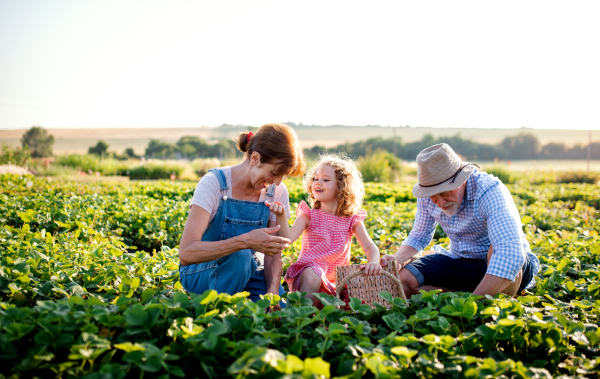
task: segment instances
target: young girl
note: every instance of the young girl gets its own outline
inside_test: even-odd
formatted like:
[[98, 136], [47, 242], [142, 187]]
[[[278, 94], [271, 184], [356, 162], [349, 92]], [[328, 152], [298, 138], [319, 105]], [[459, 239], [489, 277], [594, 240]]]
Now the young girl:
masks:
[[321, 292], [335, 294], [335, 267], [350, 264], [350, 249], [352, 236], [356, 235], [358, 241], [366, 255], [369, 263], [361, 266], [367, 275], [377, 275], [381, 273], [379, 250], [369, 236], [363, 223], [367, 213], [361, 207], [364, 195], [364, 189], [361, 175], [353, 161], [346, 157], [326, 155], [319, 160], [318, 164], [307, 172], [304, 181], [304, 186], [310, 197], [311, 210], [303, 200], [298, 206], [296, 219], [292, 227], [288, 229], [286, 217], [282, 206], [277, 203], [270, 204], [271, 211], [277, 215], [277, 225], [281, 226], [281, 236], [290, 239], [292, 243], [303, 233], [302, 247], [298, 260], [289, 267], [284, 279], [288, 283], [290, 291], [307, 292], [307, 297], [318, 303], [313, 293]]

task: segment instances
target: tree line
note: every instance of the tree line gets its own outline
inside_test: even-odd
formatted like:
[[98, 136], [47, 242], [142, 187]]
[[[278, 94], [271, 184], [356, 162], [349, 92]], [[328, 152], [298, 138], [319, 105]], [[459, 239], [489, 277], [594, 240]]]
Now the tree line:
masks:
[[[505, 137], [499, 144], [481, 143], [462, 138], [460, 134], [436, 137], [430, 134], [426, 135], [419, 141], [404, 143], [400, 137], [386, 139], [378, 137], [352, 143], [348, 142], [329, 149], [319, 146], [304, 150], [308, 158], [315, 158], [324, 151], [343, 152], [352, 158], [364, 157], [379, 150], [387, 152], [398, 158], [410, 161], [414, 160], [419, 152], [429, 146], [440, 143], [447, 143], [460, 155], [469, 160], [489, 161], [494, 160], [568, 159], [576, 160], [588, 158], [588, 146], [580, 144], [572, 146], [554, 142], [543, 145], [534, 134], [521, 133], [514, 136]], [[143, 157], [159, 159], [181, 159], [214, 158], [225, 159], [240, 158], [241, 154], [236, 148], [235, 140], [223, 139], [213, 144], [196, 136], [184, 136], [174, 143], [151, 139]], [[23, 147], [27, 147], [33, 157], [45, 157], [52, 156], [52, 147], [55, 138], [39, 126], [34, 126], [23, 135], [22, 142]], [[105, 157], [109, 156], [118, 159], [139, 158], [130, 147], [122, 154], [108, 152], [109, 146], [105, 141], [98, 141], [97, 145], [89, 148], [88, 153]], [[595, 142], [590, 145], [591, 149], [591, 159], [600, 160], [600, 142]]]
[[[579, 144], [569, 147], [561, 143], [549, 143], [543, 146], [534, 134], [522, 133], [517, 135], [504, 138], [499, 144], [478, 143], [461, 137], [460, 135], [435, 137], [430, 134], [426, 135], [419, 141], [403, 143], [400, 137], [386, 139], [379, 137], [353, 143], [346, 143], [330, 149], [319, 146], [315, 146], [307, 151], [307, 155], [315, 156], [324, 151], [337, 151], [344, 152], [350, 156], [355, 157], [365, 156], [374, 151], [383, 150], [393, 154], [399, 158], [410, 161], [415, 160], [419, 152], [426, 148], [435, 144], [446, 143], [465, 159], [482, 161], [501, 160], [563, 159], [587, 159], [588, 146]], [[591, 146], [591, 159], [600, 160], [600, 142], [593, 142]]]

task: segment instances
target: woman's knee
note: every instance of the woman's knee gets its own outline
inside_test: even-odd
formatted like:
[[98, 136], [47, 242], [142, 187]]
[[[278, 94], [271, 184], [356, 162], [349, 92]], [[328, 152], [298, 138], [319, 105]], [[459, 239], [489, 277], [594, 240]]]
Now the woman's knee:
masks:
[[228, 255], [217, 260], [219, 264], [234, 264], [239, 265], [250, 264], [253, 259], [252, 250], [248, 249], [244, 249], [232, 253]]

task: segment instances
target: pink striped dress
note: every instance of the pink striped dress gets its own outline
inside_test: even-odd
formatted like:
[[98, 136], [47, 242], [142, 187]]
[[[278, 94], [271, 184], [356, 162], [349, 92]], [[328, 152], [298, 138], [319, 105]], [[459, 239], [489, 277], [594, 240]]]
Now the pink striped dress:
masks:
[[335, 267], [350, 264], [350, 250], [354, 224], [366, 219], [367, 213], [363, 208], [356, 214], [352, 216], [339, 216], [328, 214], [319, 209], [310, 209], [305, 202], [301, 201], [297, 209], [297, 215], [301, 212], [307, 215], [310, 220], [308, 228], [302, 234], [302, 247], [297, 261], [289, 267], [284, 279], [288, 284], [290, 291], [300, 291], [300, 276], [305, 268], [310, 267], [321, 277], [322, 283], [319, 291], [332, 294], [335, 290]]

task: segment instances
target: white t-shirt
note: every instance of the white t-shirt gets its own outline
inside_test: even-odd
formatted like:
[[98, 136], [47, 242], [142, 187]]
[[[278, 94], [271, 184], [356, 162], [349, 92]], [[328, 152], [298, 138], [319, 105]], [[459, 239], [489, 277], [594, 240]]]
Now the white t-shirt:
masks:
[[[191, 203], [192, 205], [196, 205], [204, 209], [210, 213], [211, 222], [216, 214], [222, 195], [220, 188], [220, 183], [218, 177], [213, 172], [209, 172], [201, 178], [195, 190]], [[289, 198], [289, 194], [287, 188], [283, 182], [275, 188], [274, 201], [280, 202], [284, 207], [286, 214], [286, 218], [290, 219]], [[231, 176], [231, 166], [221, 168], [226, 178], [229, 189], [223, 192], [229, 198], [233, 198], [231, 186], [232, 181]], [[263, 202], [267, 199], [266, 188], [261, 191], [259, 202]], [[271, 212], [269, 220], [276, 221], [276, 215]]]

